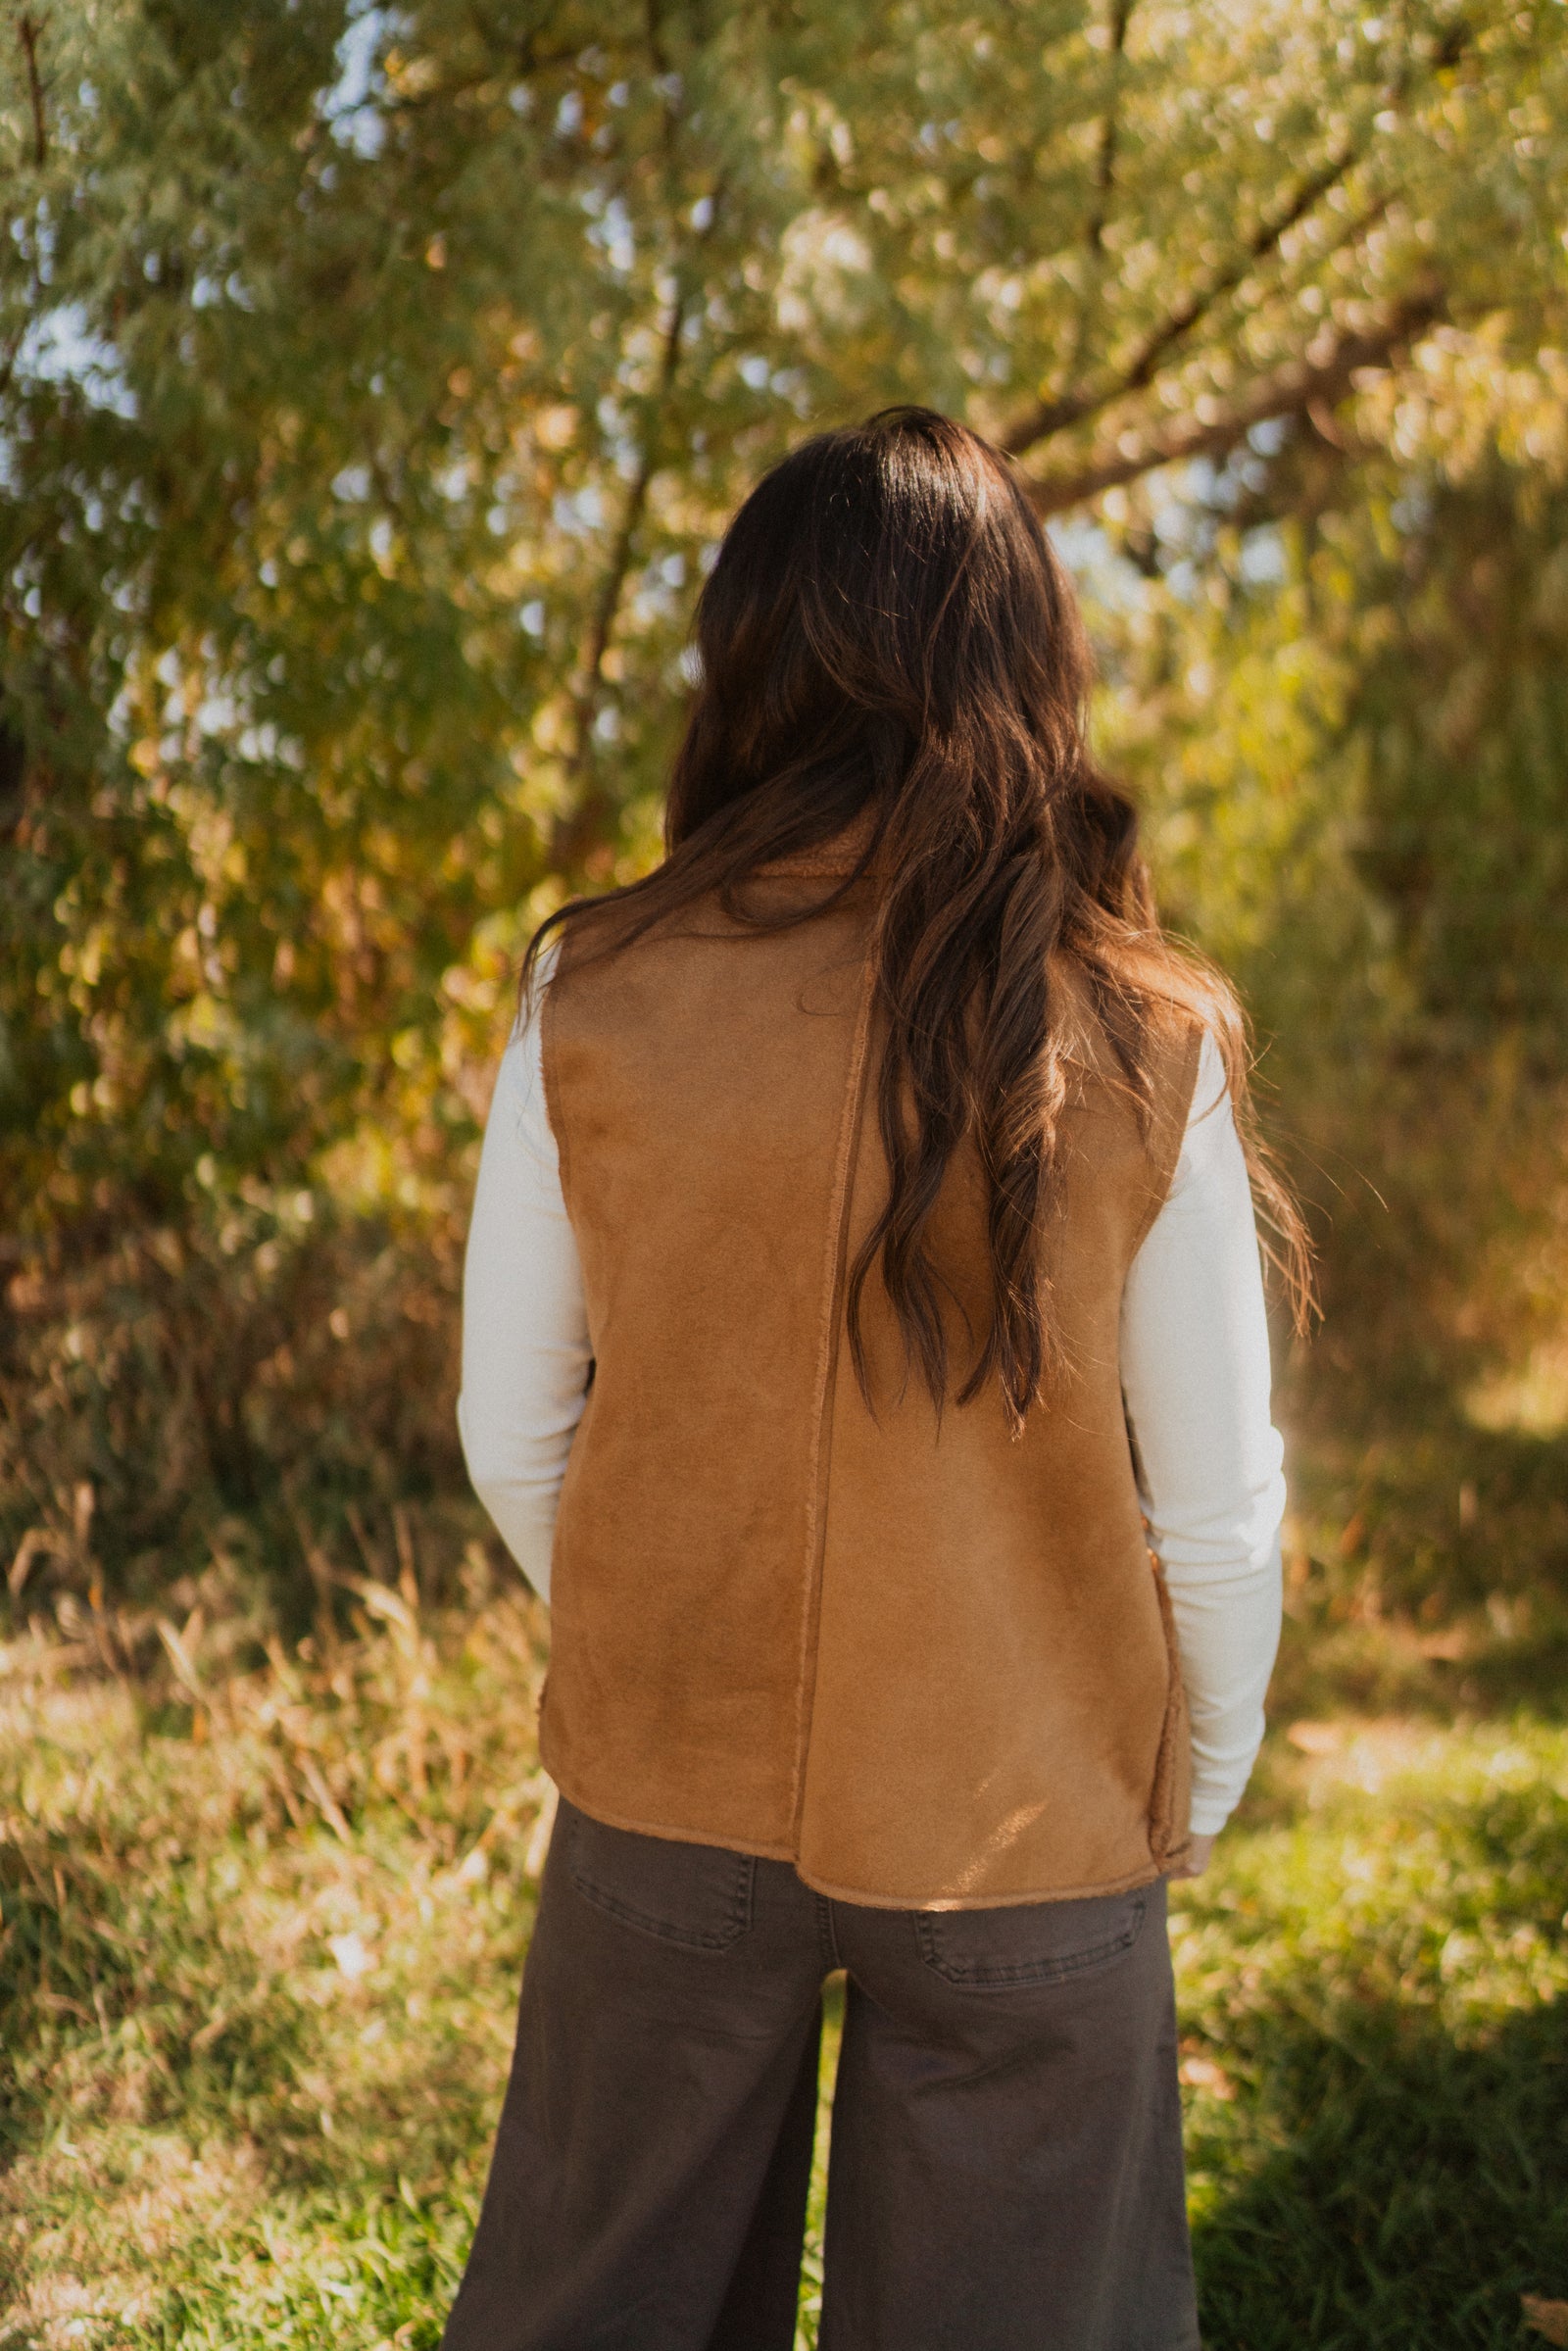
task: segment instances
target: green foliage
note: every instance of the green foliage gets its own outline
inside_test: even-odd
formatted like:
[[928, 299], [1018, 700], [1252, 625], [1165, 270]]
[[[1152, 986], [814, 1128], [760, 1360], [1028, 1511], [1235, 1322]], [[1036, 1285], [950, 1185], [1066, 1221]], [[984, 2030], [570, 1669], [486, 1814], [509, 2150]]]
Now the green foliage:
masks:
[[607, 874], [647, 858], [680, 688], [674, 661], [703, 559], [745, 483], [804, 428], [896, 397], [929, 397], [1011, 436], [1061, 502], [1077, 473], [1188, 411], [1203, 419], [1357, 334], [1396, 360], [1421, 315], [1483, 323], [1528, 375], [1561, 301], [1561, 10], [1406, 7], [1378, 21], [1345, 8], [956, 8], [466, 7], [445, 0], [395, 12], [255, 0], [241, 10], [103, 0], [27, 15], [5, 55], [9, 238], [0, 249], [8, 493], [0, 548], [9, 834], [3, 1018], [6, 1187], [34, 1231], [100, 1216], [183, 1222], [249, 1187], [268, 1213], [346, 1151], [365, 1190], [437, 1212], [473, 1119], [505, 964], [562, 870]]
[[[1568, 834], [1568, 709], [1562, 683], [1568, 647], [1568, 469], [1560, 408], [1532, 384], [1514, 414], [1488, 418], [1477, 449], [1439, 443], [1421, 465], [1322, 464], [1321, 454], [1287, 443], [1249, 485], [1234, 473], [1210, 487], [1201, 523], [1190, 506], [1172, 520], [1166, 568], [1109, 622], [1123, 691], [1117, 712], [1126, 759], [1143, 776], [1167, 896], [1182, 918], [1250, 981], [1268, 1026], [1289, 1035], [1316, 1022], [1449, 1053], [1483, 1050], [1507, 1030], [1556, 1067], [1568, 958], [1560, 886]], [[1534, 445], [1534, 464], [1508, 463], [1496, 443], [1506, 429]], [[1433, 378], [1451, 370], [1457, 352], [1439, 340], [1428, 353]], [[1442, 416], [1452, 386], [1429, 381], [1428, 402]], [[1443, 417], [1450, 435], [1477, 422], [1461, 411]]]

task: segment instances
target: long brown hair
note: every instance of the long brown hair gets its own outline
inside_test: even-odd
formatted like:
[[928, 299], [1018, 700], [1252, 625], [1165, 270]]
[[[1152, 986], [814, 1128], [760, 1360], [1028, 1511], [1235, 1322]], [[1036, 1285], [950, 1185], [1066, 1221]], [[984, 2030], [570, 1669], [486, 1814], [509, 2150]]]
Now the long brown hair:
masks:
[[[958, 422], [909, 406], [806, 442], [761, 480], [735, 516], [699, 601], [694, 635], [702, 668], [667, 794], [665, 862], [613, 899], [628, 904], [605, 953], [712, 893], [729, 913], [760, 925], [810, 917], [869, 871], [878, 877], [872, 955], [883, 1039], [876, 1104], [891, 1183], [885, 1207], [850, 1269], [848, 1326], [858, 1376], [868, 1394], [860, 1298], [877, 1262], [907, 1351], [939, 1408], [952, 1387], [942, 1275], [928, 1249], [928, 1224], [954, 1151], [972, 1137], [988, 1185], [992, 1317], [956, 1393], [961, 1405], [995, 1380], [1017, 1427], [1058, 1367], [1041, 1235], [1061, 1194], [1058, 1134], [1076, 1041], [1072, 977], [1083, 982], [1125, 1085], [1146, 1112], [1152, 1097], [1150, 1039], [1156, 1023], [1200, 1021], [1220, 1046], [1265, 1225], [1299, 1325], [1310, 1307], [1310, 1267], [1300, 1214], [1251, 1133], [1245, 1022], [1226, 981], [1159, 929], [1131, 802], [1092, 759], [1085, 733], [1092, 661], [1074, 594], [1005, 459]], [[857, 870], [802, 915], [768, 916], [748, 907], [743, 886], [763, 865], [838, 836], [859, 818], [864, 840]], [[548, 918], [528, 950], [525, 990], [547, 935], [605, 900], [577, 900]]]

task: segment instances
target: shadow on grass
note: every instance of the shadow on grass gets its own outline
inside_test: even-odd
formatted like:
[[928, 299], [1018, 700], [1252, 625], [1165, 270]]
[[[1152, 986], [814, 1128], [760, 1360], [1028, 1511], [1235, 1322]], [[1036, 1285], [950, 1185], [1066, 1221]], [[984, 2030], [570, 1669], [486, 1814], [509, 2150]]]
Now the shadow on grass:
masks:
[[[1505, 1721], [1525, 1712], [1540, 1723], [1560, 1724], [1568, 1717], [1568, 1605], [1549, 1598], [1535, 1611], [1528, 1630], [1499, 1635], [1483, 1615], [1446, 1619], [1438, 1633], [1407, 1613], [1382, 1615], [1373, 1622], [1337, 1622], [1322, 1610], [1303, 1611], [1287, 1624], [1267, 1702], [1271, 1723], [1287, 1726], [1298, 1718], [1403, 1716], [1445, 1727], [1483, 1720]], [[1438, 1642], [1451, 1643], [1457, 1654], [1442, 1654]]]
[[1287, 1543], [1287, 1627], [1269, 1702], [1272, 1719], [1399, 1713], [1440, 1721], [1506, 1717], [1524, 1708], [1547, 1723], [1568, 1717], [1568, 1440], [1476, 1429], [1436, 1386], [1395, 1387], [1392, 1393], [1334, 1419], [1320, 1395], [1288, 1423], [1292, 1511]]
[[1568, 2298], [1568, 2020], [1562, 1906], [1568, 1887], [1568, 1790], [1555, 1783], [1561, 1737], [1535, 1726], [1511, 1752], [1490, 1734], [1462, 1743], [1465, 1791], [1432, 1756], [1374, 1794], [1351, 1784], [1319, 1788], [1306, 1812], [1315, 1834], [1288, 1821], [1237, 1850], [1228, 1875], [1190, 1893], [1189, 2011], [1236, 2078], [1229, 2103], [1196, 2102], [1188, 2124], [1192, 2161], [1209, 2188], [1195, 2233], [1205, 2351], [1523, 2351], [1522, 2293]]
[[1343, 1596], [1371, 1582], [1390, 1606], [1426, 1607], [1433, 1615], [1462, 1610], [1500, 1592], [1514, 1599], [1548, 1592], [1568, 1603], [1568, 1436], [1478, 1427], [1461, 1408], [1462, 1373], [1455, 1367], [1443, 1382], [1400, 1379], [1396, 1369], [1380, 1392], [1335, 1393], [1331, 1385], [1295, 1374], [1281, 1398], [1296, 1518], [1323, 1595]]
[[1442, 2031], [1394, 2007], [1359, 2015], [1343, 2034], [1276, 2019], [1263, 2088], [1263, 2128], [1280, 2144], [1207, 2211], [1195, 2235], [1205, 2351], [1486, 2351], [1522, 2345], [1521, 2293], [1568, 2294], [1568, 2000], [1512, 2015], [1478, 2045], [1459, 2047]]

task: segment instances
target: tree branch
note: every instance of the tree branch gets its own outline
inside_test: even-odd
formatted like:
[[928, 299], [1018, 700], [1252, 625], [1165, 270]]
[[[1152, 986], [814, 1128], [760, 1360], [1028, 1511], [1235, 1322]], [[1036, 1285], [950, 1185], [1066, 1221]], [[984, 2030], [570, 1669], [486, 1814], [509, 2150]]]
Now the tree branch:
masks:
[[48, 151], [43, 89], [36, 54], [40, 25], [24, 9], [18, 18], [18, 36], [24, 55], [33, 130], [33, 160], [35, 168], [42, 168], [46, 161]]
[[[607, 794], [589, 777], [583, 782], [592, 758], [592, 733], [606, 663], [652, 482], [661, 459], [662, 422], [678, 370], [682, 333], [692, 306], [693, 286], [683, 280], [683, 263], [678, 251], [673, 264], [675, 284], [663, 329], [656, 383], [646, 398], [640, 452], [598, 599], [572, 695], [572, 746], [566, 768], [568, 782], [580, 784], [574, 808], [551, 828], [550, 861], [557, 870], [576, 863], [593, 841], [611, 808]], [[667, 179], [672, 191], [681, 116], [664, 48], [660, 0], [646, 0], [647, 50], [663, 88], [663, 160]], [[711, 235], [723, 197], [722, 178], [710, 193], [708, 215], [694, 241], [700, 245]]]
[[671, 304], [665, 326], [656, 390], [649, 396], [641, 448], [594, 612], [571, 700], [572, 735], [565, 772], [568, 784], [575, 786], [574, 805], [552, 824], [549, 843], [549, 864], [554, 871], [568, 870], [577, 864], [598, 835], [610, 810], [608, 795], [590, 774], [594, 726], [608, 655], [659, 455], [659, 418], [674, 383], [687, 306], [685, 296], [679, 293]]
[[1120, 68], [1125, 54], [1128, 29], [1135, 0], [1110, 0], [1109, 91], [1102, 122], [1095, 184], [1095, 204], [1086, 227], [1086, 241], [1092, 253], [1101, 255], [1114, 181], [1114, 172], [1119, 131]]
[[579, 769], [585, 758], [595, 697], [604, 675], [604, 665], [658, 457], [658, 423], [674, 381], [687, 307], [686, 295], [678, 293], [672, 302], [665, 323], [656, 387], [648, 401], [648, 417], [636, 471], [632, 479], [594, 613], [574, 700], [576, 722], [572, 768]]
[[[1185, 339], [1221, 299], [1241, 286], [1256, 267], [1276, 250], [1286, 234], [1362, 159], [1369, 145], [1349, 140], [1304, 180], [1285, 206], [1261, 226], [1214, 277], [1167, 314], [1117, 377], [1039, 404], [1003, 434], [1000, 446], [1015, 457], [1066, 428], [1098, 415], [1123, 397], [1147, 387], [1172, 350]], [[1451, 25], [1426, 65], [1431, 73], [1449, 72], [1458, 64], [1474, 38], [1474, 27], [1462, 19]], [[1402, 103], [1418, 69], [1407, 53], [1382, 95], [1380, 110]], [[1386, 199], [1370, 208], [1360, 226], [1380, 216]]]
[[1079, 375], [1089, 345], [1090, 333], [1099, 314], [1103, 287], [1104, 239], [1113, 189], [1120, 123], [1121, 68], [1135, 0], [1109, 0], [1109, 86], [1100, 128], [1093, 199], [1083, 234], [1086, 248], [1085, 279], [1068, 373], [1069, 381]]
[[1184, 340], [1225, 295], [1235, 290], [1359, 158], [1362, 150], [1348, 144], [1299, 186], [1287, 204], [1260, 227], [1222, 269], [1165, 316], [1117, 377], [1040, 405], [1003, 433], [1001, 447], [1015, 457], [1066, 428], [1100, 413], [1118, 400], [1148, 386], [1172, 349]]
[[1321, 357], [1293, 361], [1268, 373], [1216, 416], [1120, 439], [1112, 450], [1077, 468], [1021, 482], [1042, 517], [1061, 513], [1102, 493], [1173, 463], [1201, 457], [1220, 458], [1229, 454], [1258, 422], [1331, 410], [1346, 396], [1358, 369], [1388, 366], [1444, 310], [1444, 291], [1434, 285], [1403, 300], [1379, 328], [1339, 338]]

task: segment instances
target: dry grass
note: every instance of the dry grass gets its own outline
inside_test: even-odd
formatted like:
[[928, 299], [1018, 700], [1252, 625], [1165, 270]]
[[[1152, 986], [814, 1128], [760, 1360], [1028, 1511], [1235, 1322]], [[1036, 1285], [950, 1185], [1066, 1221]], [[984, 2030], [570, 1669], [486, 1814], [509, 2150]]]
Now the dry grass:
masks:
[[[288, 1654], [275, 1636], [250, 1670], [209, 1671], [200, 1606], [167, 1631], [163, 1673], [111, 1674], [85, 1641], [27, 1636], [9, 1644], [0, 1681], [4, 2040], [15, 2059], [3, 2109], [9, 2160], [0, 2193], [11, 2343], [372, 2341], [423, 2314], [411, 2340], [435, 2339], [430, 2316], [457, 2273], [510, 2046], [511, 2010], [552, 1807], [531, 1739], [542, 1632], [532, 1601], [486, 1591], [479, 1554], [469, 1557], [471, 1607], [428, 1620], [414, 1589], [358, 1578], [348, 1624], [318, 1627]], [[108, 1620], [100, 1629], [111, 1657], [126, 1642]]]

